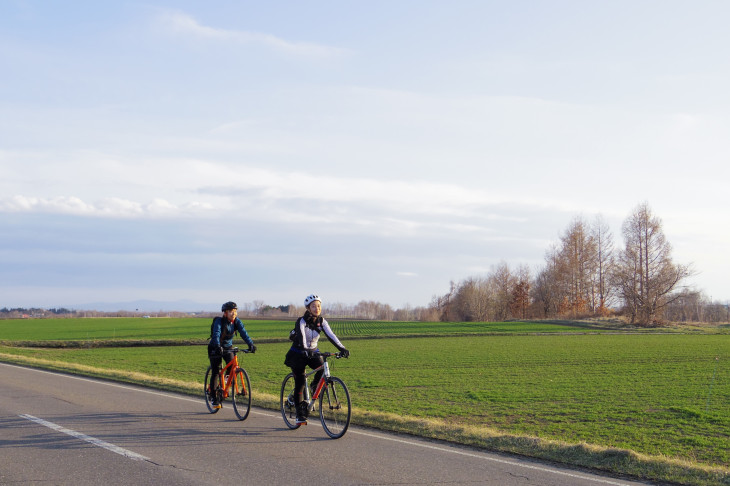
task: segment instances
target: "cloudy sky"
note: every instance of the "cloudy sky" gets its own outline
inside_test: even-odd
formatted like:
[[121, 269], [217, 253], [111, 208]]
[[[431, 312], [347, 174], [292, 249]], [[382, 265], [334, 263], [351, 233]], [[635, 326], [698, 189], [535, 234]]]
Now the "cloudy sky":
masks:
[[398, 1], [341, 2], [179, 1], [60, 2], [4, 0], [0, 10], [0, 306], [54, 307], [141, 299], [207, 302], [262, 300], [271, 305], [297, 303], [314, 291], [330, 302], [380, 301], [398, 307], [427, 305], [433, 296], [448, 291], [450, 281], [484, 275], [499, 262], [540, 268], [546, 251], [578, 216], [591, 222], [599, 214], [608, 222], [620, 247], [622, 222], [643, 201], [661, 218], [676, 262], [693, 264], [697, 274], [690, 283], [716, 301], [730, 299], [730, 195], [730, 58], [729, 1]]

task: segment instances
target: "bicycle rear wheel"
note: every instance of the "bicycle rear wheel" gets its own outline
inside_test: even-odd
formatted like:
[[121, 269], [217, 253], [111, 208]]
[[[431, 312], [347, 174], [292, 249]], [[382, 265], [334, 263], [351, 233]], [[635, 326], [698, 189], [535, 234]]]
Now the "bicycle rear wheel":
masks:
[[238, 367], [235, 372], [235, 382], [231, 388], [232, 392], [232, 400], [235, 413], [239, 420], [244, 421], [248, 416], [250, 411], [251, 401], [251, 391], [249, 379], [247, 372], [242, 368]]
[[295, 383], [294, 376], [291, 372], [284, 379], [282, 383], [280, 398], [280, 407], [282, 416], [286, 425], [291, 429], [296, 429], [301, 425], [296, 423], [296, 408], [294, 404]]
[[205, 374], [204, 383], [204, 395], [207, 407], [210, 413], [217, 413], [219, 410], [219, 408], [214, 408], [212, 404], [214, 397], [214, 393], [218, 393], [220, 396], [220, 388], [216, 391], [210, 392], [210, 381], [212, 377], [212, 370], [210, 366], [209, 366]]
[[319, 401], [319, 407], [320, 417], [324, 430], [330, 438], [337, 439], [343, 436], [349, 427], [351, 416], [351, 404], [349, 392], [345, 384], [341, 379], [334, 377], [330, 377], [327, 382], [327, 386], [322, 389]]

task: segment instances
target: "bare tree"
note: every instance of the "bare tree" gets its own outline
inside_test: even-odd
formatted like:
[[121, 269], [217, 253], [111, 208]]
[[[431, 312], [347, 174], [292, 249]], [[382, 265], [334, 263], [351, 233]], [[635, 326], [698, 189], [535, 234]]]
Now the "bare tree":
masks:
[[574, 316], [594, 311], [593, 283], [597, 262], [597, 251], [595, 239], [587, 223], [578, 216], [570, 225], [561, 238], [557, 256], [558, 269], [557, 276], [561, 291], [560, 313]]
[[449, 286], [449, 292], [442, 296], [433, 296], [429, 307], [435, 311], [439, 317], [440, 321], [447, 322], [451, 320], [452, 312], [452, 307], [453, 300], [456, 294], [456, 290], [457, 286], [453, 280], [451, 280]]
[[521, 319], [525, 319], [529, 317], [530, 301], [530, 269], [525, 265], [520, 265], [515, 276], [516, 281], [512, 291], [510, 303], [510, 312], [512, 316]]
[[259, 316], [263, 315], [263, 311], [265, 304], [266, 303], [262, 300], [253, 300], [251, 304], [251, 308], [254, 313], [254, 315]]
[[510, 315], [510, 304], [514, 288], [516, 284], [516, 277], [513, 276], [508, 264], [504, 260], [491, 270], [488, 280], [494, 290], [495, 320], [500, 321], [506, 320]]
[[608, 310], [614, 302], [613, 295], [614, 295], [613, 288], [610, 284], [610, 276], [613, 270], [614, 262], [614, 246], [613, 235], [608, 225], [603, 217], [599, 215], [595, 219], [592, 232], [596, 250], [596, 267], [594, 275], [594, 291], [593, 295], [597, 298], [594, 308], [598, 314], [604, 315], [608, 314]]
[[706, 303], [704, 298], [700, 292], [688, 290], [682, 290], [677, 294], [677, 298], [668, 303], [664, 310], [664, 315], [669, 321], [678, 322], [704, 322], [706, 311], [710, 306]]
[[435, 322], [441, 320], [442, 314], [437, 308], [432, 305], [425, 307], [417, 307], [415, 310], [416, 315], [416, 319], [423, 322]]
[[546, 252], [545, 258], [546, 262], [545, 266], [538, 272], [534, 281], [531, 293], [532, 300], [539, 311], [537, 314], [543, 317], [551, 317], [557, 314], [561, 293], [558, 276], [559, 271], [558, 252], [555, 246], [551, 246]]
[[413, 320], [414, 314], [413, 310], [410, 305], [406, 303], [403, 308], [398, 309], [394, 314], [395, 320], [400, 321], [409, 321]]
[[671, 256], [671, 246], [664, 235], [661, 220], [653, 214], [647, 202], [639, 205], [623, 223], [622, 228], [625, 244], [625, 248], [619, 253], [614, 278], [631, 318], [632, 323], [650, 325], [659, 320], [662, 309], [680, 295], [671, 293], [692, 273], [689, 265], [673, 264]]
[[494, 306], [494, 298], [487, 279], [474, 277], [470, 277], [460, 283], [457, 288], [452, 298], [451, 304], [452, 308], [452, 317], [464, 321], [475, 321], [477, 322], [490, 320]]
[[448, 319], [448, 310], [451, 294], [449, 293], [443, 296], [435, 295], [433, 296], [431, 301], [429, 307], [438, 320], [447, 321]]

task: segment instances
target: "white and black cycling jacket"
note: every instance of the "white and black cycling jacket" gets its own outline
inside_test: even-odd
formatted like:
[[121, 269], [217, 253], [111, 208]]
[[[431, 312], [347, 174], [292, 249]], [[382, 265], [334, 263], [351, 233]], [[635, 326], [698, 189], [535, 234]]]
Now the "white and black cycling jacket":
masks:
[[320, 323], [317, 324], [316, 329], [312, 329], [308, 325], [303, 317], [298, 319], [296, 326], [298, 327], [297, 340], [294, 344], [295, 347], [305, 350], [312, 351], [317, 350], [319, 337], [321, 332], [324, 332], [329, 341], [339, 349], [343, 349], [345, 348], [331, 329], [326, 319], [322, 318]]

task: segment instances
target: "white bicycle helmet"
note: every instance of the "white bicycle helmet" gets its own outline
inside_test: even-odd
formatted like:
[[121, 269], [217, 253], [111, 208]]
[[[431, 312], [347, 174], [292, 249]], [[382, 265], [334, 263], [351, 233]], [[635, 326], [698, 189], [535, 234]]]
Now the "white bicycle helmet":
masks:
[[305, 307], [308, 307], [311, 303], [315, 301], [319, 301], [321, 304], [321, 300], [318, 295], [314, 294], [311, 294], [305, 298], [304, 303]]

